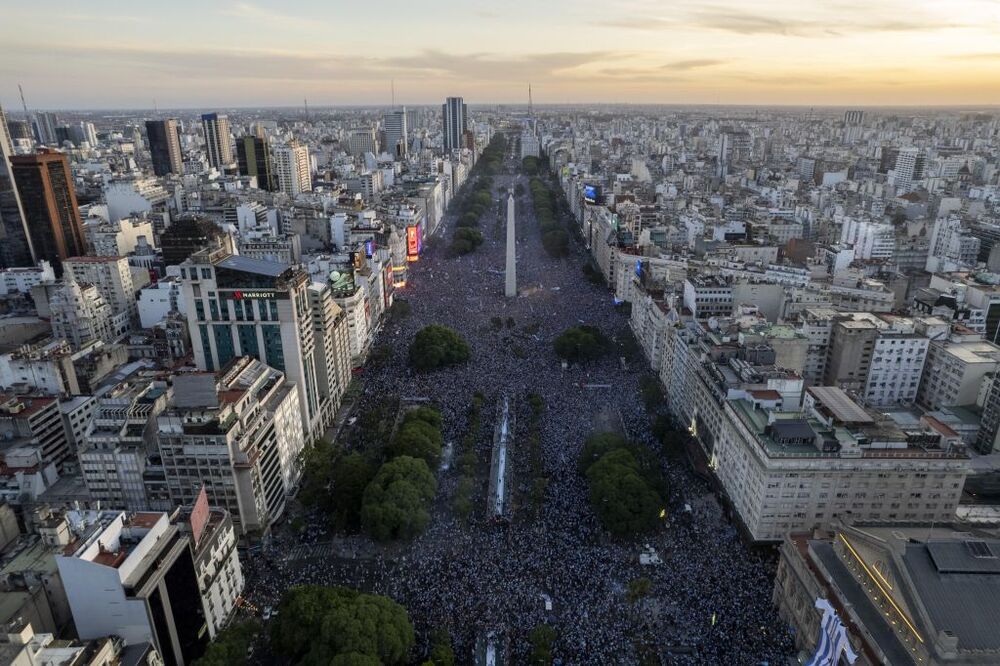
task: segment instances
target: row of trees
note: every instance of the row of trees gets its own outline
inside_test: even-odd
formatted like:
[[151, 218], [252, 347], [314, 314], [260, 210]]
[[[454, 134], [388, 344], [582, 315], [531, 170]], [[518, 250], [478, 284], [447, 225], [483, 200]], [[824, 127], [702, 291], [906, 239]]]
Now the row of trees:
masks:
[[529, 188], [532, 199], [534, 213], [538, 223], [543, 247], [550, 256], [557, 257], [565, 257], [569, 252], [569, 235], [565, 228], [559, 222], [555, 211], [556, 195], [541, 178], [533, 177], [529, 183]]
[[484, 150], [470, 176], [471, 185], [465, 184], [452, 206], [457, 206], [457, 223], [448, 252], [452, 256], [464, 255], [475, 251], [483, 242], [483, 235], [479, 230], [480, 220], [493, 203], [492, 187], [493, 183], [492, 175], [497, 173], [502, 162], [506, 143], [503, 135], [498, 133]]
[[478, 392], [473, 396], [469, 411], [467, 429], [460, 442], [456, 455], [457, 464], [460, 474], [453, 500], [453, 508], [458, 516], [463, 519], [467, 519], [473, 512], [473, 496], [476, 485], [476, 469], [478, 461], [476, 446], [481, 426], [481, 414], [485, 398], [482, 393]]
[[430, 506], [438, 487], [432, 469], [436, 468], [440, 460], [443, 437], [441, 432], [442, 418], [438, 411], [429, 407], [420, 407], [409, 411], [404, 415], [397, 431], [384, 450], [386, 459], [364, 490], [360, 512], [362, 526], [373, 539], [384, 541], [413, 538], [426, 528], [430, 520]]
[[623, 437], [614, 433], [598, 433], [587, 439], [579, 463], [580, 469], [589, 482], [591, 506], [606, 529], [618, 536], [627, 536], [649, 531], [656, 526], [663, 507], [664, 488], [655, 456], [644, 448], [631, 444]]

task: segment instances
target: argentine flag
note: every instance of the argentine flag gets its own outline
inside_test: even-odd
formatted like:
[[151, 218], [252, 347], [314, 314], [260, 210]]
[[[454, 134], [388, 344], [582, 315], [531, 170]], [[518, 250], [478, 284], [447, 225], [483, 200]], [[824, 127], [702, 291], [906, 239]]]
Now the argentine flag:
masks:
[[836, 666], [839, 662], [841, 653], [845, 653], [849, 663], [853, 664], [857, 658], [849, 642], [846, 629], [838, 617], [834, 609], [826, 599], [818, 598], [815, 603], [815, 607], [824, 611], [817, 649], [811, 660], [807, 662], [806, 666]]

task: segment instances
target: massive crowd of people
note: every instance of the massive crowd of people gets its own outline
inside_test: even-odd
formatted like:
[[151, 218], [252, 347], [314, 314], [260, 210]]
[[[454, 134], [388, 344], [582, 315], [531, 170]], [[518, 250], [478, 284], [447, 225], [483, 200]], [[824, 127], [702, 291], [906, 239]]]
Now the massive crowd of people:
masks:
[[[379, 339], [395, 349], [390, 362], [363, 373], [362, 405], [389, 394], [430, 400], [443, 412], [445, 442], [457, 443], [465, 432], [467, 411], [474, 392], [483, 392], [490, 407], [505, 394], [522, 406], [531, 391], [545, 400], [540, 436], [548, 488], [538, 513], [516, 512], [510, 524], [498, 525], [485, 519], [486, 496], [477, 496], [477, 513], [466, 523], [452, 514], [448, 500], [457, 480], [454, 467], [440, 474], [440, 487], [430, 528], [413, 542], [385, 547], [344, 545], [337, 557], [288, 559], [282, 553], [298, 540], [277, 541], [246, 564], [248, 597], [257, 608], [276, 606], [284, 589], [299, 583], [340, 584], [388, 595], [405, 606], [422, 637], [438, 626], [450, 630], [460, 663], [470, 663], [476, 639], [493, 630], [503, 637], [512, 663], [525, 663], [529, 652], [528, 633], [537, 623], [552, 623], [558, 634], [552, 653], [563, 664], [695, 663], [700, 664], [777, 664], [793, 651], [791, 639], [770, 603], [775, 561], [773, 553], [748, 549], [718, 511], [687, 512], [686, 503], [712, 504], [709, 487], [680, 463], [663, 466], [670, 494], [662, 530], [631, 542], [614, 541], [606, 535], [589, 507], [586, 482], [577, 469], [577, 457], [597, 415], [614, 414], [632, 440], [655, 448], [638, 387], [639, 367], [626, 367], [613, 355], [586, 366], [563, 368], [552, 350], [552, 339], [567, 327], [583, 323], [599, 327], [611, 338], [627, 327], [627, 316], [615, 306], [608, 291], [584, 279], [582, 247], [565, 259], [552, 259], [544, 253], [532, 224], [528, 195], [518, 201], [518, 299], [503, 298], [504, 234], [492, 234], [492, 213], [483, 217], [484, 244], [475, 254], [446, 259], [440, 239], [411, 269], [406, 288], [395, 295], [408, 299], [413, 314], [387, 324]], [[406, 351], [415, 331], [432, 322], [455, 328], [472, 346], [472, 359], [463, 366], [420, 375], [407, 368]], [[528, 463], [515, 436], [513, 486], [523, 488], [531, 482]], [[486, 408], [478, 447], [487, 461], [492, 437], [493, 407]], [[652, 581], [646, 598], [637, 601], [627, 599], [628, 584], [642, 576]], [[638, 553], [648, 545], [657, 550], [663, 564], [641, 565]], [[494, 187], [514, 188], [512, 176], [498, 175]], [[518, 421], [519, 436], [529, 419]]]

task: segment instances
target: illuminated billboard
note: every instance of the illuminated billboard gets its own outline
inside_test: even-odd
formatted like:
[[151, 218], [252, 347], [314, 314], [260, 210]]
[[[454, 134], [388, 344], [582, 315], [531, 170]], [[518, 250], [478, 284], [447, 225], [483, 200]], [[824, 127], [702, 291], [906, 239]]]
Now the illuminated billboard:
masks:
[[372, 257], [374, 253], [374, 240], [370, 239], [365, 242], [365, 253], [368, 258]]
[[584, 198], [585, 202], [592, 204], [596, 204], [600, 195], [600, 191], [598, 187], [594, 185], [588, 184], [584, 186]]
[[419, 255], [421, 247], [420, 238], [419, 227], [415, 226], [407, 226], [407, 255], [411, 260]]

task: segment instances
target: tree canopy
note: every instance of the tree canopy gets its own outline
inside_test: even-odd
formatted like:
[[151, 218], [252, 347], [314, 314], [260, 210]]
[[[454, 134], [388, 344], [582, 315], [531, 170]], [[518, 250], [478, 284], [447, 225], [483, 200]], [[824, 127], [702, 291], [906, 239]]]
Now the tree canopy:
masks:
[[423, 328], [417, 333], [409, 350], [409, 361], [411, 366], [419, 372], [426, 372], [440, 368], [463, 363], [469, 359], [470, 353], [469, 347], [465, 340], [454, 330], [442, 325], [432, 324]]
[[633, 453], [627, 449], [621, 448], [606, 453], [587, 469], [586, 475], [590, 484], [590, 499], [593, 509], [607, 529], [619, 537], [647, 531], [656, 526], [659, 513], [663, 505], [662, 499], [655, 489], [647, 482]]
[[428, 407], [420, 407], [406, 413], [395, 436], [386, 448], [386, 456], [391, 458], [403, 455], [423, 459], [430, 469], [435, 469], [440, 461], [443, 438], [441, 432], [441, 416], [438, 411]]
[[195, 661], [195, 666], [228, 666], [245, 663], [247, 659], [247, 652], [260, 628], [259, 623], [252, 621], [233, 623], [218, 633], [201, 658]]
[[383, 464], [365, 491], [361, 511], [361, 521], [367, 533], [378, 541], [412, 538], [425, 529], [430, 520], [429, 506], [436, 492], [437, 483], [424, 460], [408, 456], [399, 456]]
[[583, 362], [595, 359], [607, 353], [610, 347], [610, 340], [596, 327], [583, 325], [567, 329], [555, 339], [554, 344], [555, 352], [559, 357], [571, 362]]
[[414, 631], [405, 608], [387, 597], [365, 594], [347, 587], [294, 586], [284, 596], [271, 630], [271, 644], [273, 653], [289, 656], [294, 663], [307, 665], [334, 664], [349, 666], [366, 666], [370, 664], [404, 664], [415, 642]]

